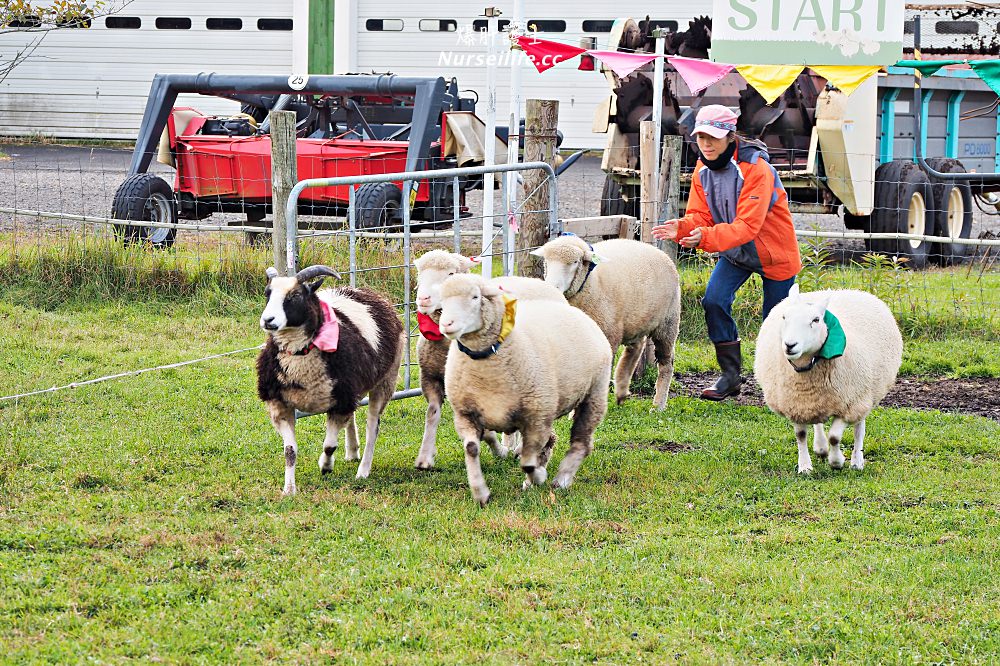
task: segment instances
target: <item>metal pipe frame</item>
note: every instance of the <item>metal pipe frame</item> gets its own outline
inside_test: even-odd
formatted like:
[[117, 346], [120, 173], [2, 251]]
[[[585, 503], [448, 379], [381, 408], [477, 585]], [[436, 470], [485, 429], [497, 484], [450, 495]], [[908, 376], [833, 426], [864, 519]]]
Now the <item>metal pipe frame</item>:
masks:
[[158, 74], [154, 76], [128, 173], [132, 175], [146, 172], [157, 151], [158, 142], [179, 94], [188, 93], [222, 96], [249, 94], [364, 94], [414, 97], [414, 113], [410, 135], [411, 139], [406, 162], [407, 171], [421, 167], [420, 161], [429, 155], [430, 145], [436, 137], [435, 126], [444, 100], [446, 85], [443, 77], [403, 77], [390, 74], [372, 75], [316, 75], [307, 77], [300, 87], [292, 88], [291, 83], [292, 77], [269, 75], [232, 75], [213, 73], [200, 73], [195, 75], [177, 74]]
[[297, 233], [298, 201], [305, 188], [359, 185], [371, 183], [404, 182], [404, 192], [408, 182], [445, 178], [456, 178], [494, 173], [540, 169], [547, 173], [551, 184], [549, 188], [549, 237], [557, 236], [561, 231], [561, 222], [558, 215], [558, 198], [555, 172], [552, 166], [544, 162], [530, 162], [524, 163], [402, 172], [396, 173], [300, 180], [291, 190], [286, 209], [288, 228], [289, 269], [292, 275], [297, 270], [293, 244], [294, 237]]
[[[408, 193], [416, 181], [434, 178], [454, 178], [456, 184], [454, 196], [458, 193], [457, 181], [460, 177], [481, 175], [487, 173], [503, 173], [539, 169], [547, 173], [550, 181], [549, 194], [549, 228], [550, 236], [558, 235], [562, 228], [557, 209], [558, 203], [556, 174], [552, 166], [544, 162], [523, 163], [407, 172], [402, 173], [304, 180], [297, 183], [290, 193], [286, 211], [288, 223], [289, 270], [295, 272], [297, 263], [293, 251], [293, 240], [298, 232], [297, 215], [298, 198], [307, 187], [350, 186], [349, 232], [353, 238], [356, 233], [354, 211], [355, 185], [403, 181], [403, 202], [408, 201]], [[407, 295], [404, 304], [404, 321], [410, 321], [410, 309], [409, 294], [411, 287], [408, 267], [410, 262], [410, 222], [408, 206], [404, 205], [402, 212], [404, 228], [404, 263], [408, 264], [404, 276], [404, 291]], [[412, 379], [410, 373], [411, 361], [408, 343], [404, 360], [405, 369], [403, 390], [395, 392], [391, 399], [401, 399], [422, 395], [421, 388], [411, 388]], [[352, 242], [351, 263], [351, 283], [353, 286], [355, 268]], [[313, 415], [296, 411], [296, 419]], [[455, 219], [456, 229], [459, 220]], [[366, 404], [366, 399], [359, 404]], [[407, 330], [407, 340], [410, 334]]]
[[[920, 145], [920, 137], [925, 136], [924, 124], [921, 111], [923, 107], [921, 83], [921, 77], [918, 71], [914, 69], [914, 104], [915, 134], [917, 138], [915, 142], [915, 160], [925, 171], [930, 177], [945, 181], [960, 181], [967, 182], [971, 185], [983, 185], [1000, 183], [1000, 173], [985, 174], [979, 173], [944, 173], [936, 170], [928, 165], [923, 154], [925, 147]], [[914, 17], [914, 47], [916, 53], [920, 47], [920, 18], [919, 14]], [[996, 141], [1000, 142], [1000, 114], [998, 114], [998, 137]], [[998, 160], [998, 168], [1000, 168], [1000, 160]]]

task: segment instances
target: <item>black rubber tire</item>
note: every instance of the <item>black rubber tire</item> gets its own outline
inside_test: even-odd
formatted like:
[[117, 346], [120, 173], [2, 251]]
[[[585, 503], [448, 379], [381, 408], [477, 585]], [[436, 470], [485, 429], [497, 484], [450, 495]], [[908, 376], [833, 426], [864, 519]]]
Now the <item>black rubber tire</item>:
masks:
[[628, 215], [638, 218], [640, 217], [639, 204], [639, 198], [634, 192], [634, 187], [626, 185], [624, 187], [609, 174], [606, 177], [601, 196], [600, 215]]
[[[925, 172], [913, 161], [895, 160], [877, 167], [875, 178], [875, 209], [869, 224], [872, 233], [910, 233], [928, 235], [933, 234], [933, 217], [930, 210], [930, 204], [933, 200], [931, 183]], [[909, 268], [920, 269], [926, 267], [930, 253], [930, 243], [926, 241], [914, 241], [894, 239], [866, 240], [866, 248], [871, 252], [893, 256], [907, 257]]]
[[[934, 222], [934, 235], [968, 239], [971, 235], [971, 230], [973, 219], [973, 205], [971, 188], [968, 181], [942, 181], [931, 177], [933, 197], [932, 202], [932, 215]], [[965, 261], [970, 246], [956, 243], [933, 243], [931, 247], [931, 260], [940, 265], [953, 265]], [[967, 173], [966, 168], [955, 158], [930, 158], [925, 161], [932, 169], [944, 173]]]
[[370, 183], [361, 186], [357, 189], [355, 201], [356, 219], [356, 228], [362, 230], [383, 230], [400, 224], [401, 189], [393, 183]]
[[[113, 199], [111, 215], [112, 219], [139, 221], [167, 222], [176, 224], [178, 220], [177, 205], [170, 185], [160, 177], [147, 173], [130, 175], [117, 189]], [[158, 248], [169, 248], [175, 243], [177, 231], [175, 228], [162, 228], [140, 227], [125, 224], [115, 226], [116, 233], [126, 244], [141, 243]]]
[[[244, 244], [251, 247], [264, 247], [271, 243], [271, 238], [272, 234], [267, 232], [258, 232], [244, 231]], [[265, 222], [266, 215], [263, 209], [248, 209], [246, 215], [246, 226], [254, 226], [272, 228], [273, 222]]]
[[843, 219], [845, 227], [850, 230], [862, 230], [867, 229], [870, 225], [870, 215], [855, 215], [849, 212], [845, 208], [843, 211]]

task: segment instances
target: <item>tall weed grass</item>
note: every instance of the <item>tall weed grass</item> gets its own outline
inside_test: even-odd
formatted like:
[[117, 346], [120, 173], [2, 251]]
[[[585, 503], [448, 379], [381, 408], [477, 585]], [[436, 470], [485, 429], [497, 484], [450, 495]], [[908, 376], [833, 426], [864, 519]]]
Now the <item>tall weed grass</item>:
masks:
[[[225, 312], [262, 297], [265, 270], [273, 261], [270, 245], [218, 244], [209, 252], [203, 247], [182, 246], [166, 251], [139, 245], [125, 245], [110, 237], [93, 236], [17, 245], [0, 233], [0, 278], [9, 299], [42, 309], [52, 309], [64, 304], [127, 299], [156, 302], [196, 301], [213, 310]], [[832, 265], [829, 251], [819, 243], [803, 243], [804, 266], [799, 278], [803, 291], [834, 288], [863, 289], [883, 298], [895, 314], [906, 338], [944, 341], [950, 336], [1000, 338], [1000, 273], [990, 271], [981, 276], [965, 267], [919, 271], [909, 270], [902, 261], [869, 254], [857, 265]], [[357, 285], [378, 291], [398, 304], [404, 301], [404, 253], [400, 241], [366, 238], [356, 245]], [[700, 303], [715, 260], [700, 253], [681, 259], [682, 305], [681, 340], [705, 341], [707, 333]], [[299, 265], [325, 264], [343, 272], [346, 284], [349, 261], [347, 242], [344, 238], [330, 237], [303, 242]], [[734, 315], [743, 338], [754, 339], [761, 323], [762, 288], [760, 278], [755, 276], [740, 291], [734, 305]], [[411, 258], [441, 243], [415, 246]], [[415, 270], [410, 276], [415, 286]]]
[[[0, 250], [0, 280], [11, 298], [33, 307], [51, 309], [67, 303], [129, 299], [146, 301], [203, 300], [211, 308], [258, 298], [264, 290], [266, 268], [274, 264], [270, 246], [234, 244], [219, 246], [212, 255], [190, 248], [156, 250], [140, 245], [124, 245], [115, 238], [92, 236], [87, 238], [71, 237], [56, 243], [31, 243]], [[366, 239], [358, 244], [356, 253], [359, 269], [356, 284], [379, 291], [399, 303], [403, 300], [403, 250], [397, 243]], [[346, 243], [326, 241], [303, 244], [299, 265], [326, 264], [343, 273], [346, 282], [349, 263]]]

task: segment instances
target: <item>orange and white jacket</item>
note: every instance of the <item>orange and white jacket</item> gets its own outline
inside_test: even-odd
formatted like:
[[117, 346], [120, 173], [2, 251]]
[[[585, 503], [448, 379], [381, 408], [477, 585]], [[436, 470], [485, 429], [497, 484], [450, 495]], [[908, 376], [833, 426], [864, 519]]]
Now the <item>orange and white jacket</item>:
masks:
[[702, 227], [701, 250], [720, 253], [736, 265], [775, 280], [785, 280], [798, 274], [801, 268], [801, 260], [786, 192], [775, 170], [768, 162], [769, 157], [762, 143], [750, 141], [740, 141], [733, 159], [723, 168], [716, 170], [708, 169], [699, 159], [692, 181], [686, 214], [679, 222], [678, 239], [688, 236], [695, 227]]

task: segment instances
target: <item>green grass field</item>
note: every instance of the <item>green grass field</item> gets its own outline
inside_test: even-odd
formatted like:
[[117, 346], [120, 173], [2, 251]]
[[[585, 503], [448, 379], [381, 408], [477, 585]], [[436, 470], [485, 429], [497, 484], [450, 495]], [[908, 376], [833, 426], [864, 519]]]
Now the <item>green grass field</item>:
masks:
[[[438, 470], [413, 470], [426, 405], [420, 398], [393, 403], [387, 411], [370, 480], [354, 481], [354, 464], [338, 460], [333, 474], [321, 478], [316, 465], [324, 422], [312, 417], [299, 423], [298, 496], [281, 499], [283, 460], [280, 443], [255, 395], [252, 352], [199, 364], [0, 404], [0, 662], [333, 663], [993, 663], [1000, 649], [996, 479], [1000, 473], [1000, 423], [980, 418], [880, 408], [869, 419], [864, 472], [834, 471], [819, 463], [812, 478], [799, 478], [791, 427], [767, 410], [675, 398], [660, 415], [642, 398], [611, 408], [575, 484], [568, 492], [522, 491], [516, 461], [482, 457], [494, 500], [483, 510], [473, 503], [467, 488], [463, 457], [446, 412], [439, 435]], [[114, 257], [84, 269], [30, 262], [0, 267], [7, 289], [1, 297], [0, 395], [248, 347], [261, 341], [253, 282], [219, 282], [185, 273], [133, 271], [126, 287], [116, 283]], [[990, 321], [972, 316], [915, 342], [910, 331], [904, 372], [912, 374], [999, 374]], [[712, 360], [692, 314], [677, 355], [680, 370], [708, 370]], [[564, 452], [569, 423], [561, 421], [555, 464]], [[946, 314], [931, 310], [920, 315], [944, 322]]]

